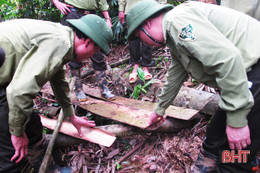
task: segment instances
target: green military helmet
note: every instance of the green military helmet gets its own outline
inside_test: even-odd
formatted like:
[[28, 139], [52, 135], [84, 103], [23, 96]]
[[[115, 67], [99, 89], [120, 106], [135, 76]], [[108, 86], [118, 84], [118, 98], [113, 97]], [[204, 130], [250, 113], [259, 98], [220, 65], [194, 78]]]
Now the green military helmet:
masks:
[[139, 27], [143, 22], [154, 14], [164, 9], [165, 9], [169, 10], [173, 8], [173, 6], [169, 4], [160, 4], [160, 3], [153, 0], [142, 0], [135, 4], [128, 13], [126, 17], [126, 20], [128, 28], [128, 33], [127, 37], [130, 41], [132, 38], [133, 40], [132, 35], [135, 29]]
[[86, 35], [96, 43], [101, 49], [105, 54], [108, 54], [110, 52], [110, 48], [109, 45], [112, 40], [112, 35], [113, 37], [112, 30], [105, 20], [98, 16], [93, 14], [89, 14], [84, 16], [79, 19], [70, 19], [66, 21], [78, 29], [84, 34]]

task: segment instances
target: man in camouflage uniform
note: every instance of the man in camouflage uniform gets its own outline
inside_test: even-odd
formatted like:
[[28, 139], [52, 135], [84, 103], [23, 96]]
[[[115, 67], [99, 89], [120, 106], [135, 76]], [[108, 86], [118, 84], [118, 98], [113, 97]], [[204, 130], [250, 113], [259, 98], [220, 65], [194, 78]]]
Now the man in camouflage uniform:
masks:
[[[207, 127], [206, 138], [203, 143], [202, 149], [192, 171], [197, 173], [216, 172], [226, 173], [231, 172], [248, 173], [257, 170], [258, 165], [256, 156], [260, 148], [260, 133], [259, 129], [260, 119], [260, 50], [259, 47], [260, 39], [256, 33], [260, 33], [260, 23], [256, 20], [249, 16], [237, 11], [211, 4], [191, 1], [179, 5], [173, 8], [171, 5], [163, 5], [153, 1], [144, 0], [134, 5], [127, 15], [128, 35], [128, 39], [141, 38], [143, 42], [149, 45], [158, 47], [167, 45], [171, 51], [172, 61], [167, 76], [167, 81], [163, 88], [162, 93], [158, 96], [159, 100], [154, 111], [151, 115], [150, 125], [159, 121], [164, 121], [163, 115], [176, 96], [182, 85], [190, 74], [194, 79], [211, 87], [219, 88], [220, 94], [219, 109], [212, 117]], [[241, 162], [236, 158], [234, 163], [230, 162], [227, 163], [223, 161], [224, 151], [232, 151], [237, 153], [240, 150], [250, 151], [250, 154], [244, 155], [246, 162]]]
[[70, 91], [69, 84], [65, 78], [66, 69], [64, 65], [73, 59], [78, 62], [80, 62], [92, 56], [101, 49], [105, 53], [109, 53], [110, 49], [109, 46], [112, 39], [112, 31], [109, 25], [102, 19], [96, 15], [91, 14], [78, 19], [67, 21], [71, 24], [71, 28], [62, 25], [58, 23], [29, 19], [19, 19], [7, 21], [0, 23], [0, 45], [3, 49], [6, 57], [3, 65], [0, 69], [0, 133], [0, 173], [20, 173], [26, 163], [26, 156], [35, 170], [39, 169], [44, 152], [47, 144], [42, 135], [42, 126], [39, 115], [33, 112], [33, 100], [44, 84], [49, 81], [56, 98], [63, 111], [64, 116], [68, 117], [77, 130], [80, 136], [82, 135], [81, 126], [93, 127], [95, 125], [94, 121], [89, 121], [85, 118], [76, 116], [70, 98]]
[[[97, 1], [89, 0], [65, 0], [65, 3], [61, 2], [58, 0], [51, 0], [54, 4], [61, 12], [64, 16], [61, 20], [61, 24], [68, 26], [67, 19], [77, 19], [85, 15], [90, 14], [95, 14], [97, 10], [101, 10], [103, 14], [106, 21], [111, 28], [112, 28], [111, 19], [108, 12], [109, 6], [106, 0], [95, 0]], [[97, 78], [97, 82], [101, 92], [102, 97], [103, 97], [108, 100], [113, 100], [115, 99], [115, 95], [111, 93], [107, 85], [108, 85], [107, 81], [106, 72], [107, 68], [106, 63], [104, 60], [104, 56], [101, 52], [97, 52], [94, 56], [91, 57], [92, 65], [93, 69], [95, 70], [95, 74]], [[71, 71], [72, 76], [76, 78], [75, 83], [75, 91], [77, 98], [81, 101], [85, 101], [87, 98], [84, 92], [83, 93], [82, 84], [80, 70], [82, 66], [81, 62], [79, 63], [74, 61], [70, 61], [69, 64]]]

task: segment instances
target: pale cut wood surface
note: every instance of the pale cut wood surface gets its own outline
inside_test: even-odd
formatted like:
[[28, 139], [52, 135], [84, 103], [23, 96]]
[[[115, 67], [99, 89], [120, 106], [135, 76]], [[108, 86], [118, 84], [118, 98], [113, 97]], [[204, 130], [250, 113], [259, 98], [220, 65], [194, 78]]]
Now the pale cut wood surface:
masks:
[[[110, 147], [116, 139], [115, 135], [113, 134], [108, 133], [102, 130], [95, 128], [81, 127], [82, 132], [83, 136], [81, 138], [78, 134], [78, 132], [77, 130], [70, 122], [64, 121], [61, 126], [60, 131], [60, 132], [80, 139], [85, 140], [98, 144], [108, 147]], [[40, 115], [43, 126], [53, 130], [55, 128], [57, 121], [53, 119], [50, 119], [44, 116]]]

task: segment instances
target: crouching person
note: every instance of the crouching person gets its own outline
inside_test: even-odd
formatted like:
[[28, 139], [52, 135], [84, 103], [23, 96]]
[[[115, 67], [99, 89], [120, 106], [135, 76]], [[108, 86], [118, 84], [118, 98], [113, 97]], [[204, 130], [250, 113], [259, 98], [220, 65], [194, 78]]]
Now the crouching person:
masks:
[[[260, 51], [259, 47], [260, 41], [259, 35], [254, 34], [260, 32], [260, 23], [251, 17], [238, 11], [210, 4], [190, 1], [186, 3], [181, 4], [174, 8], [170, 5], [163, 5], [153, 1], [144, 0], [134, 5], [127, 15], [128, 35], [128, 39], [141, 38], [146, 45], [155, 46], [167, 45], [170, 49], [172, 57], [172, 63], [168, 71], [167, 81], [159, 97], [159, 101], [149, 123], [152, 124], [158, 121], [164, 121], [163, 115], [176, 96], [182, 85], [186, 81], [189, 73], [195, 79], [209, 86], [219, 88], [221, 98], [219, 104], [219, 109], [213, 116], [207, 128], [206, 138], [203, 143], [203, 147], [191, 172], [203, 173], [210, 172], [219, 172], [223, 173], [230, 172], [248, 173], [256, 170], [258, 164], [256, 156], [260, 148], [260, 130], [259, 130], [260, 118]], [[223, 159], [226, 152], [230, 153], [234, 152], [245, 158], [237, 159], [228, 159]]]
[[[94, 121], [90, 121], [81, 117], [76, 116], [70, 99], [70, 91], [68, 82], [65, 79], [65, 64], [73, 59], [79, 62], [94, 55], [98, 51], [102, 51], [107, 54], [110, 50], [109, 45], [112, 39], [112, 31], [108, 24], [102, 19], [96, 15], [88, 15], [78, 19], [72, 20], [68, 20], [72, 27], [63, 26], [57, 23], [30, 19], [19, 19], [7, 21], [0, 23], [0, 45], [3, 49], [6, 57], [5, 62], [0, 69], [0, 133], [0, 173], [21, 173], [25, 163], [25, 159], [28, 154], [28, 159], [37, 172], [40, 166], [47, 144], [42, 135], [42, 125], [40, 121], [40, 117], [32, 111], [33, 107], [33, 100], [44, 84], [49, 81], [56, 98], [58, 102], [61, 106], [65, 117], [68, 117], [77, 130], [79, 135], [82, 136], [81, 126], [94, 127], [95, 125]], [[38, 152], [38, 156], [34, 155]]]

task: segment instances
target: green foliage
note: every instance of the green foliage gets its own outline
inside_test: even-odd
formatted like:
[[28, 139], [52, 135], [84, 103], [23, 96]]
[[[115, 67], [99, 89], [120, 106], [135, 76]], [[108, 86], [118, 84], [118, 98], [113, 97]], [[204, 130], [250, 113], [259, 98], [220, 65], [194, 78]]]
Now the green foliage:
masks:
[[116, 162], [115, 165], [116, 163], [116, 169], [118, 170], [122, 168], [122, 166], [120, 164]]
[[166, 1], [174, 6], [180, 5], [182, 3], [188, 0], [168, 0], [169, 1]]
[[112, 0], [108, 2], [110, 7], [109, 12], [110, 15], [113, 28], [113, 42], [118, 44], [122, 44], [122, 43], [126, 44], [127, 42], [127, 40], [125, 38], [126, 30], [127, 30], [125, 25], [120, 23], [119, 19], [118, 18], [118, 12], [119, 14], [118, 7], [118, 0]]
[[149, 81], [143, 86], [140, 84], [136, 85], [134, 89], [133, 96], [134, 99], [137, 99], [139, 96], [141, 92], [141, 91], [145, 93], [147, 93], [147, 90], [146, 92], [145, 88], [150, 85], [153, 81], [153, 79]]
[[59, 22], [61, 17], [60, 12], [53, 4], [50, 0], [44, 0], [38, 1], [40, 0], [5, 0], [7, 1], [0, 0], [1, 12], [1, 16], [0, 20], [6, 20], [18, 18], [30, 18], [35, 19], [46, 20], [55, 22]]
[[117, 16], [116, 16], [114, 17], [113, 17], [111, 21], [113, 26], [113, 40], [117, 42], [121, 42], [122, 40], [123, 29], [124, 31], [123, 26], [120, 22]]
[[143, 70], [141, 69], [143, 68], [138, 67], [137, 72], [138, 76], [141, 80], [145, 82], [145, 74]]
[[108, 2], [109, 6], [109, 13], [111, 18], [119, 16], [118, 15], [118, 7], [119, 9], [118, 4], [118, 0], [112, 0]]
[[[55, 7], [51, 0], [0, 0], [0, 22], [6, 20], [18, 18], [28, 18], [44, 20], [56, 22], [60, 22], [62, 15], [59, 10]], [[113, 39], [113, 43], [120, 44], [126, 44], [127, 42], [126, 38], [125, 38], [127, 30], [126, 26], [124, 23], [123, 25], [119, 22], [118, 17], [118, 0], [109, 0], [108, 3], [110, 8], [109, 9], [109, 13], [112, 20], [113, 30], [114, 35]], [[186, 1], [187, 0], [168, 0], [168, 3], [172, 4], [175, 6], [180, 4]], [[102, 12], [98, 10], [97, 13], [98, 15], [102, 16]]]
[[53, 132], [54, 131], [45, 127], [43, 127], [43, 134], [52, 134]]
[[149, 81], [146, 83], [145, 82], [145, 74], [143, 70], [141, 70], [143, 69], [139, 67], [137, 70], [138, 77], [146, 84], [143, 86], [140, 84], [136, 85], [134, 89], [133, 94], [132, 94], [134, 99], [137, 99], [139, 96], [141, 92], [141, 91], [145, 93], [147, 93], [147, 90], [146, 92], [145, 88], [150, 85], [153, 81], [153, 79]]

